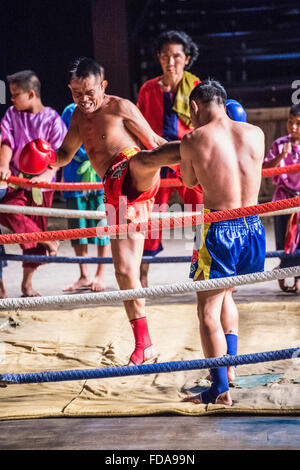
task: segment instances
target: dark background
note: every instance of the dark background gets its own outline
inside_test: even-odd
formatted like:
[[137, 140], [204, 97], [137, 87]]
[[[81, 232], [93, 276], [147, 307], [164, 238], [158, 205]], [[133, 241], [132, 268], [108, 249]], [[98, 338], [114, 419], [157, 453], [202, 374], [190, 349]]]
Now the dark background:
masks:
[[[104, 66], [109, 84], [108, 93], [126, 97], [136, 102], [139, 86], [146, 80], [159, 74], [160, 70], [153, 57], [152, 48], [153, 39], [164, 29], [182, 29], [190, 34], [199, 47], [201, 55], [191, 71], [203, 79], [209, 76], [220, 80], [226, 87], [229, 97], [237, 99], [247, 108], [291, 106], [292, 81], [300, 78], [300, 1], [256, 0], [230, 1], [202, 0], [17, 0], [0, 0], [0, 79], [5, 80], [7, 74], [26, 69], [33, 69], [41, 79], [43, 103], [61, 112], [65, 106], [71, 102], [71, 96], [67, 87], [68, 69], [74, 58], [81, 56], [92, 56]], [[0, 105], [0, 119], [9, 105], [9, 93], [7, 88], [7, 105]]]
[[[61, 112], [64, 106], [72, 99], [67, 86], [69, 64], [75, 57], [83, 55], [93, 56], [93, 37], [91, 25], [91, 1], [53, 0], [16, 0], [12, 1], [6, 0], [0, 0], [2, 13], [4, 9], [5, 29], [1, 31], [0, 48], [5, 51], [5, 61], [0, 63], [1, 71], [0, 77], [3, 81], [7, 75], [21, 70], [28, 69], [34, 70], [40, 78], [42, 86], [42, 97], [44, 104], [49, 105]], [[9, 91], [7, 86], [7, 103], [9, 106]]]

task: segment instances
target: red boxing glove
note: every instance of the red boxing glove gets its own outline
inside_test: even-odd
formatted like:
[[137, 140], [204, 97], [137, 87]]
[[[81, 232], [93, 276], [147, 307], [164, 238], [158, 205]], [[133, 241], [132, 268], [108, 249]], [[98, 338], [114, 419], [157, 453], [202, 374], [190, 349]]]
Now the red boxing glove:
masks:
[[49, 166], [57, 161], [57, 157], [55, 152], [52, 148], [51, 144], [45, 140], [40, 138], [32, 141], [26, 144], [22, 150], [20, 155], [19, 162], [19, 167], [22, 172], [27, 174], [36, 175], [41, 173], [45, 171]]

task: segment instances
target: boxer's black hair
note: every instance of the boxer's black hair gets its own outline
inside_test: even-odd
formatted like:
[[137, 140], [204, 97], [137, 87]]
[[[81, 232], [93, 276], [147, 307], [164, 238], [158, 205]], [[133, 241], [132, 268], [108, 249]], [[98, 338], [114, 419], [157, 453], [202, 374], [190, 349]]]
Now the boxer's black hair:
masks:
[[69, 72], [69, 81], [75, 78], [80, 78], [84, 79], [91, 75], [103, 77], [104, 79], [104, 68], [94, 60], [92, 58], [83, 57], [76, 59], [73, 63]]
[[300, 102], [299, 104], [295, 104], [291, 106], [290, 111], [290, 115], [296, 116], [300, 116]]
[[168, 44], [182, 44], [184, 52], [186, 56], [190, 56], [190, 60], [188, 64], [184, 67], [188, 70], [197, 59], [199, 54], [198, 46], [193, 41], [189, 35], [183, 31], [171, 30], [167, 31], [161, 33], [156, 40], [154, 46], [154, 50], [155, 56], [161, 52], [163, 45]]
[[206, 104], [213, 102], [215, 102], [218, 104], [225, 104], [227, 97], [226, 89], [221, 85], [217, 80], [208, 79], [203, 81], [194, 88], [191, 93], [189, 99], [194, 101], [199, 100], [203, 103]]
[[41, 86], [40, 81], [38, 77], [34, 71], [30, 70], [24, 70], [7, 76], [7, 80], [9, 84], [14, 84], [26, 92], [31, 92], [29, 91], [34, 90], [37, 97], [40, 98], [41, 96]]

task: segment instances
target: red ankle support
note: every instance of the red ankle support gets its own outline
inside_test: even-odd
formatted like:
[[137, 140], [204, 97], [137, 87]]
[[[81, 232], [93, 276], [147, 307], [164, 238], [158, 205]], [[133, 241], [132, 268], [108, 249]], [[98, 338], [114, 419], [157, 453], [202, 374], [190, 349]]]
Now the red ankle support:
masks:
[[146, 317], [143, 317], [130, 321], [135, 339], [135, 349], [131, 356], [130, 360], [135, 364], [138, 365], [143, 363], [145, 358], [144, 357], [144, 350], [151, 346], [152, 344], [148, 328], [147, 319]]

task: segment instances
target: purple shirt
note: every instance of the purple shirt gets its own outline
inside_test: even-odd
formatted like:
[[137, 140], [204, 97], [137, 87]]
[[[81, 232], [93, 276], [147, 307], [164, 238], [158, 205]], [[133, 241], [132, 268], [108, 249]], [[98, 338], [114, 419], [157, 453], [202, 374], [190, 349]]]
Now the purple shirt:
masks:
[[[17, 111], [12, 105], [6, 112], [1, 122], [1, 132], [2, 144], [8, 145], [12, 149], [13, 153], [10, 163], [10, 169], [13, 176], [18, 176], [20, 172], [19, 167], [19, 156], [24, 146], [29, 142], [35, 139], [40, 138], [44, 139], [50, 143], [55, 151], [58, 149], [63, 141], [67, 131], [66, 127], [59, 114], [54, 109], [47, 107], [37, 114], [21, 111]], [[52, 181], [57, 181], [55, 175]]]
[[[274, 176], [272, 179], [272, 183], [277, 186], [274, 193], [272, 200], [275, 201], [292, 197], [296, 195], [300, 190], [300, 176], [299, 172], [295, 173], [291, 173]], [[289, 142], [291, 137], [292, 136], [288, 135], [279, 138], [273, 142], [272, 146], [264, 160], [264, 162], [268, 162], [272, 160], [280, 155], [282, 151], [283, 145]], [[282, 159], [277, 166], [284, 167], [291, 165], [300, 163], [300, 145], [296, 145], [292, 144], [292, 152], [288, 154], [286, 158]]]

